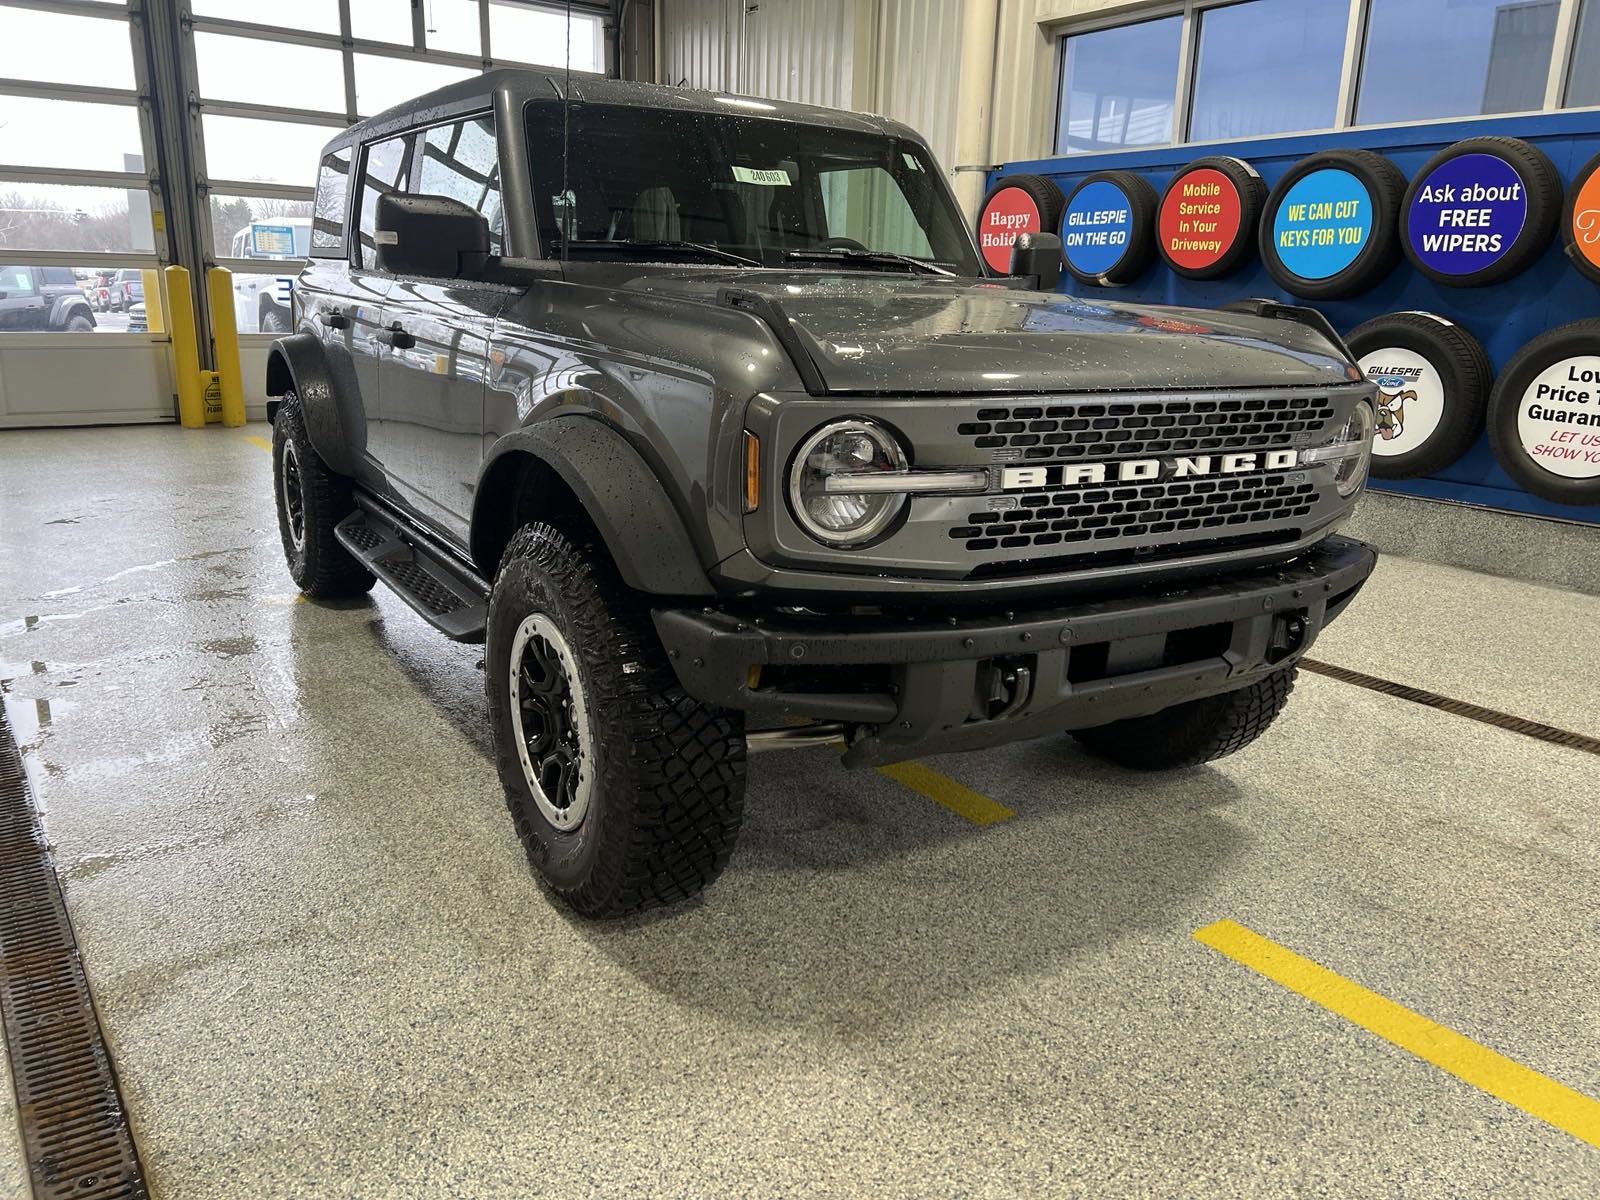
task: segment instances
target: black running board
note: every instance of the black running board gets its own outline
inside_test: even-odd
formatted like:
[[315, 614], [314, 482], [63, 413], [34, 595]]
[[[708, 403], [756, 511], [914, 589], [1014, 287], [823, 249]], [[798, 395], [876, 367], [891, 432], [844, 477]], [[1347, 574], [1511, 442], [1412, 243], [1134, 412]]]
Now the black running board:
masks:
[[485, 639], [489, 588], [485, 581], [366, 496], [357, 495], [359, 507], [336, 526], [335, 537], [357, 559], [429, 623], [453, 640], [478, 644]]

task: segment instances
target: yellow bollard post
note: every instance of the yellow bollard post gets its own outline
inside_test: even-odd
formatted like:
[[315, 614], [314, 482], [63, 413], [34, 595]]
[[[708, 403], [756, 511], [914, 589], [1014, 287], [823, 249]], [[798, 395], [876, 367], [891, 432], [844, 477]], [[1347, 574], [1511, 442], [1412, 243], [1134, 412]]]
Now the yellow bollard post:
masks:
[[163, 301], [161, 290], [161, 273], [155, 269], [147, 268], [141, 271], [146, 309], [147, 331], [152, 334], [165, 333], [165, 327]]
[[164, 269], [167, 282], [167, 307], [170, 318], [173, 361], [177, 389], [180, 421], [184, 428], [199, 428], [206, 424], [198, 359], [197, 337], [188, 269], [174, 264]]
[[233, 297], [232, 273], [225, 268], [213, 267], [207, 271], [207, 281], [215, 366], [221, 394], [222, 425], [232, 427], [242, 426], [246, 420], [242, 380], [242, 372]]

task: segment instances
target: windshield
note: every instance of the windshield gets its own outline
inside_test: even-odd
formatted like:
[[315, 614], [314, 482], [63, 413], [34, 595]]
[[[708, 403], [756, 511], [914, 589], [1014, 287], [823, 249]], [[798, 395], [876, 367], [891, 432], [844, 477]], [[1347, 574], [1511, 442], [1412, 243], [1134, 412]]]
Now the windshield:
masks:
[[[541, 244], [551, 257], [691, 260], [772, 267], [829, 265], [872, 270], [932, 270], [974, 276], [982, 273], [963, 221], [926, 150], [918, 141], [750, 115], [656, 110], [632, 106], [572, 103], [564, 140], [561, 104], [542, 100], [527, 106], [530, 157]], [[563, 139], [571, 149], [564, 191], [561, 164]]]

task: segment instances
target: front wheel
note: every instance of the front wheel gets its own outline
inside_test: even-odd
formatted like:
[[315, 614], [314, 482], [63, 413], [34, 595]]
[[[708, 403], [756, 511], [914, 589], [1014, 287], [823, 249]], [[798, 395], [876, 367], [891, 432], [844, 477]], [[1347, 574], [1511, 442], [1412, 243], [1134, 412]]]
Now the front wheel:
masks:
[[583, 916], [612, 918], [692, 896], [714, 880], [729, 860], [742, 820], [746, 746], [741, 715], [700, 703], [682, 691], [639, 597], [628, 589], [594, 537], [575, 537], [543, 523], [519, 530], [503, 555], [490, 598], [485, 663], [489, 711], [499, 773], [513, 818], [531, 863], [550, 887]]
[[350, 480], [330, 470], [308, 438], [299, 397], [291, 390], [284, 395], [274, 422], [273, 451], [274, 486], [281, 539], [290, 574], [301, 591], [314, 599], [356, 596], [371, 590], [376, 580], [336, 539], [333, 528], [355, 509]]
[[288, 319], [281, 309], [275, 306], [267, 306], [262, 309], [259, 319], [259, 331], [265, 333], [280, 334], [290, 332]]
[[1100, 727], [1074, 731], [1073, 736], [1091, 753], [1125, 767], [1142, 770], [1163, 770], [1198, 765], [1241, 750], [1259, 737], [1285, 707], [1298, 671], [1291, 667], [1278, 671], [1240, 690], [1181, 703], [1147, 716], [1124, 719]]

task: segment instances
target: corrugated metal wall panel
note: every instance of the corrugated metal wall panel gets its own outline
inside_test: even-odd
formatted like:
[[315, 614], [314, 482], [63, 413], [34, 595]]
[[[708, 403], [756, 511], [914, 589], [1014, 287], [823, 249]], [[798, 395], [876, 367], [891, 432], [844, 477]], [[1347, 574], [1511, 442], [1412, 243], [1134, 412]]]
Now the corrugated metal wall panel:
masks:
[[997, 36], [990, 162], [1039, 157], [1051, 153], [1056, 83], [1055, 75], [1056, 53], [1055, 39], [1040, 26], [1042, 21], [1061, 18], [1065, 10], [1077, 15], [1109, 6], [1102, 0], [1080, 0], [1075, 4], [1054, 0], [1000, 0], [1000, 15]]
[[959, 71], [962, 0], [880, 0], [877, 34], [877, 84], [870, 102], [858, 105], [906, 123], [927, 138], [942, 168], [953, 169], [958, 100], [956, 82]]
[[841, 108], [859, 107], [852, 103], [857, 6], [854, 0], [762, 0], [744, 5], [737, 91], [752, 95]]
[[731, 70], [733, 49], [742, 7], [741, 0], [660, 0], [662, 7], [662, 80], [668, 83], [715, 90], [732, 90], [735, 86]]

